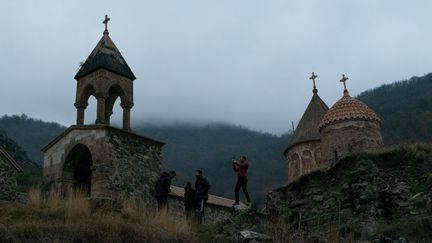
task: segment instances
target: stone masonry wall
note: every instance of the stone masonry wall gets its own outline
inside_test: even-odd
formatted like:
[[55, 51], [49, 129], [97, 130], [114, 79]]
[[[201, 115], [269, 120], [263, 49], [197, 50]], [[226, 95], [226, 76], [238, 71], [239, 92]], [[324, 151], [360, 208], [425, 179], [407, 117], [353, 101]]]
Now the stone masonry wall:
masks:
[[108, 135], [111, 146], [113, 150], [112, 153], [111, 163], [109, 164], [94, 168], [96, 170], [106, 171], [109, 179], [109, 190], [113, 192], [115, 198], [125, 198], [130, 197], [141, 198], [147, 201], [153, 200], [152, 194], [154, 186], [159, 176], [163, 169], [162, 160], [162, 149], [160, 145], [145, 143], [138, 137], [128, 136], [118, 133], [109, 132]]
[[[222, 221], [227, 219], [231, 216], [232, 212], [230, 208], [223, 207], [211, 204], [207, 204], [205, 208], [205, 212], [206, 220], [207, 223], [214, 223]], [[184, 199], [177, 196], [169, 196], [168, 202], [169, 206], [169, 211], [175, 215], [177, 215], [181, 216], [185, 215], [184, 203]]]
[[17, 171], [6, 159], [0, 152], [0, 200], [15, 200], [18, 194], [17, 191], [17, 183], [16, 179]]
[[330, 125], [322, 129], [321, 134], [321, 139], [323, 158], [331, 164], [342, 158], [358, 152], [363, 152], [367, 150], [382, 147], [383, 143], [380, 126], [376, 121], [346, 121]]
[[425, 151], [413, 151], [409, 149], [397, 149], [383, 152], [379, 154], [361, 155], [345, 158], [327, 171], [317, 171], [305, 176], [289, 185], [272, 191], [268, 194], [265, 211], [269, 214], [290, 219], [292, 224], [296, 225], [301, 212], [302, 218], [315, 217], [325, 213], [338, 211], [345, 221], [343, 227], [354, 231], [356, 238], [366, 239], [375, 233], [379, 222], [399, 218], [405, 215], [432, 213], [432, 185], [428, 185], [430, 189], [424, 188], [424, 193], [417, 194], [414, 189], [428, 178], [432, 178], [432, 149]]
[[307, 174], [313, 171], [328, 167], [328, 165], [323, 162], [321, 152], [321, 144], [319, 140], [317, 141], [312, 141], [295, 145], [287, 151], [286, 156], [288, 163], [288, 184], [305, 174]]
[[159, 175], [163, 169], [162, 160], [162, 148], [163, 144], [141, 136], [118, 129], [101, 125], [96, 125], [92, 126], [73, 126], [69, 129], [44, 150], [44, 177], [45, 185], [51, 189], [57, 189], [63, 192], [70, 191], [73, 185], [73, 170], [67, 172], [65, 169], [70, 161], [68, 161], [68, 154], [78, 145], [84, 145], [90, 151], [92, 159], [91, 174], [91, 197], [110, 197], [116, 199], [131, 198], [139, 198], [145, 201], [152, 201], [153, 197], [151, 196], [154, 185]]

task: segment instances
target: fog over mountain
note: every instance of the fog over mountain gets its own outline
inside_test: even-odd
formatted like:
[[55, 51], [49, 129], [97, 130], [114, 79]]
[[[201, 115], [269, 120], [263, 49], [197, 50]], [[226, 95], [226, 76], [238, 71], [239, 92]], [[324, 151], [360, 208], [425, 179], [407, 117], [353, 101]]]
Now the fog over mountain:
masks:
[[[331, 106], [342, 94], [342, 87], [338, 81], [343, 72], [349, 76], [348, 87], [353, 96], [371, 87], [376, 87], [390, 80], [400, 80], [429, 72], [432, 61], [432, 37], [430, 15], [432, 1], [420, 0], [414, 3], [400, 0], [328, 1], [313, 0], [303, 1], [273, 1], [241, 0], [202, 1], [198, 0], [174, 1], [63, 1], [46, 0], [36, 1], [1, 1], [0, 6], [0, 35], [2, 42], [0, 46], [0, 114], [26, 114], [30, 117], [59, 122], [67, 127], [75, 122], [74, 100], [76, 83], [73, 78], [79, 67], [80, 62], [84, 61], [101, 37], [104, 28], [102, 21], [106, 13], [111, 19], [108, 26], [111, 37], [135, 74], [135, 105], [132, 111], [133, 122], [156, 120], [190, 122], [223, 121], [281, 135], [290, 129], [291, 121], [298, 122], [312, 94], [312, 84], [308, 78], [312, 70], [318, 74], [317, 84], [320, 96]], [[87, 123], [95, 120], [95, 101], [92, 97], [87, 115]], [[114, 120], [121, 118], [117, 101]]]

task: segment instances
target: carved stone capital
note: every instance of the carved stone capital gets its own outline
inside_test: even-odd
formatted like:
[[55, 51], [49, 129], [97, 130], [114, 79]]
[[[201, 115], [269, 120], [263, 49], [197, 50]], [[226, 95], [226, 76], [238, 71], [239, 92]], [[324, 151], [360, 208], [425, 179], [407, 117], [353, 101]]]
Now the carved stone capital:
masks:
[[106, 99], [108, 96], [108, 94], [104, 92], [98, 92], [93, 95], [97, 98], [96, 99], [102, 98]]
[[77, 109], [85, 109], [88, 105], [88, 103], [84, 101], [77, 101], [79, 102], [75, 102], [74, 105]]
[[134, 102], [121, 102], [120, 106], [123, 108], [132, 108], [134, 104], [132, 103]]

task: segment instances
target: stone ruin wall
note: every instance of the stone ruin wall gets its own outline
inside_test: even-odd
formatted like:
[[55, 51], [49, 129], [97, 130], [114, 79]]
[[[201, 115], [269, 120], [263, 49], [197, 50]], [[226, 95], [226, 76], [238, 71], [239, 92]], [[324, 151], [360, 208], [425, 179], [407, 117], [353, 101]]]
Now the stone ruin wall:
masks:
[[[210, 204], [208, 203], [205, 208], [205, 212], [206, 220], [207, 223], [214, 223], [226, 220], [227, 219], [232, 215], [232, 209], [216, 205]], [[184, 203], [184, 199], [180, 197], [170, 195], [168, 199], [169, 211], [169, 212], [175, 214], [173, 215], [184, 216], [185, 214]]]
[[1, 153], [0, 154], [0, 200], [14, 200], [18, 197], [16, 176], [18, 172]]
[[[390, 152], [364, 158], [350, 157], [344, 159], [327, 171], [316, 171], [284, 187], [272, 190], [267, 197], [265, 212], [270, 215], [288, 218], [291, 225], [297, 225], [301, 214], [301, 218], [314, 218], [331, 213], [336, 213], [333, 223], [337, 225], [339, 214], [341, 219], [339, 227], [353, 232], [356, 238], [367, 239], [375, 233], [380, 222], [399, 218], [405, 215], [422, 215], [432, 213], [432, 191], [417, 194], [413, 192], [409, 183], [414, 178], [421, 178], [426, 173], [432, 173], [432, 156], [421, 160], [406, 161], [400, 152], [394, 153]], [[309, 223], [317, 223], [316, 222], [307, 222], [301, 223], [307, 228]]]

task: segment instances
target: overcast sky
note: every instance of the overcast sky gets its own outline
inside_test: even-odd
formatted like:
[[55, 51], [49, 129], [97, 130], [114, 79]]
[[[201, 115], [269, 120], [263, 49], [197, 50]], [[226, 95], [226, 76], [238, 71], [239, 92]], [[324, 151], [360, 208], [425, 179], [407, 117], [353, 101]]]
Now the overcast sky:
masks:
[[[317, 84], [320, 96], [330, 107], [342, 94], [342, 86], [338, 81], [344, 72], [350, 79], [347, 84], [352, 96], [385, 83], [423, 75], [432, 71], [432, 1], [359, 0], [353, 1], [226, 0], [118, 1], [40, 1], [0, 0], [0, 114], [22, 114], [67, 125], [74, 124], [76, 112], [74, 106], [76, 82], [73, 78], [81, 61], [85, 60], [101, 37], [104, 27], [102, 21], [106, 13], [111, 19], [109, 26], [110, 35], [136, 76], [132, 119], [135, 124], [140, 121], [223, 121], [242, 125], [257, 130], [279, 134], [290, 130], [292, 120], [297, 124], [312, 95], [312, 83], [308, 78], [313, 70], [318, 74]], [[93, 99], [86, 115], [88, 121], [95, 119]], [[114, 116], [115, 121], [122, 117], [117, 107]]]

